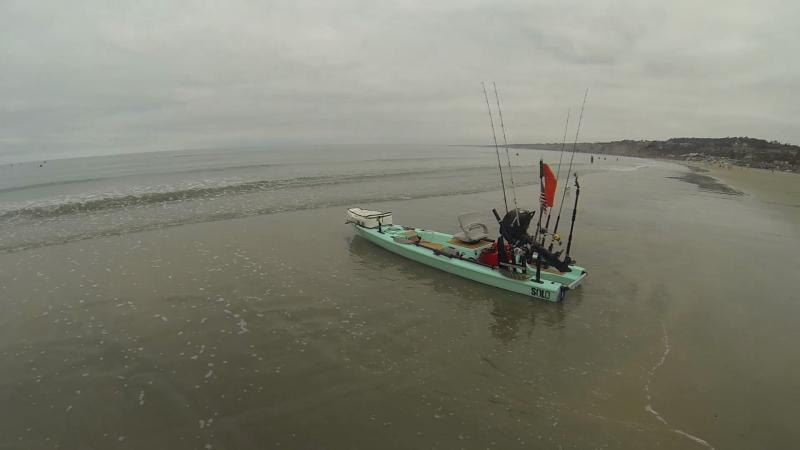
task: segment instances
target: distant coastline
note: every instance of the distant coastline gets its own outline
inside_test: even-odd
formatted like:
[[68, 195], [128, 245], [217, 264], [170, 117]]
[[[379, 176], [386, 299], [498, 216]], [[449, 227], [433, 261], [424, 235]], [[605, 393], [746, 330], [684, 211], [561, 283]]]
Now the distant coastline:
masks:
[[[674, 138], [663, 141], [653, 140], [626, 140], [590, 143], [578, 143], [576, 148], [577, 152], [609, 155], [665, 159], [698, 162], [719, 165], [732, 165], [800, 173], [800, 146], [747, 137], [726, 137], [724, 138]], [[546, 143], [542, 144], [511, 144], [508, 148], [525, 149], [561, 150], [561, 143]], [[572, 144], [568, 144], [568, 149], [572, 149]]]

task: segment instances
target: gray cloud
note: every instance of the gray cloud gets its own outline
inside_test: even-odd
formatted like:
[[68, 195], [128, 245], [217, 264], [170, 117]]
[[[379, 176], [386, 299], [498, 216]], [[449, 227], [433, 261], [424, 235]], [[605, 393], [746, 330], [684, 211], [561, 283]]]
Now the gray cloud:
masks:
[[0, 7], [0, 159], [266, 143], [486, 143], [489, 135], [479, 81], [496, 79], [503, 99], [506, 120], [513, 142], [557, 141], [568, 105], [576, 108], [585, 86], [591, 89], [582, 136], [586, 140], [747, 135], [800, 143], [800, 59], [794, 57], [800, 40], [800, 5], [789, 1], [615, 1], [542, 3], [530, 1], [401, 1], [388, 3], [344, 0], [333, 2], [287, 1], [59, 2], [5, 0]]

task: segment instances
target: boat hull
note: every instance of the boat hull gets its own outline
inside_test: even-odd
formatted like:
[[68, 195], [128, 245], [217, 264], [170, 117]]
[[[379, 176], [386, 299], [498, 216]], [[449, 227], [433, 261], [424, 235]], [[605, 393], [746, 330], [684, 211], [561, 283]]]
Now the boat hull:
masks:
[[[419, 229], [412, 229], [396, 225], [380, 228], [366, 228], [354, 224], [355, 233], [367, 240], [387, 250], [409, 259], [452, 274], [491, 286], [538, 299], [554, 302], [562, 300], [568, 290], [576, 288], [586, 276], [586, 272], [581, 268], [576, 268], [565, 274], [552, 273], [542, 270], [539, 283], [532, 275], [521, 279], [517, 279], [506, 276], [500, 270], [465, 259], [449, 256], [445, 253], [425, 246], [408, 242], [404, 237], [411, 232], [425, 236], [435, 235], [438, 241], [449, 238], [453, 240], [451, 235]], [[464, 247], [463, 255], [470, 256], [469, 248]], [[457, 244], [450, 247], [460, 251]]]

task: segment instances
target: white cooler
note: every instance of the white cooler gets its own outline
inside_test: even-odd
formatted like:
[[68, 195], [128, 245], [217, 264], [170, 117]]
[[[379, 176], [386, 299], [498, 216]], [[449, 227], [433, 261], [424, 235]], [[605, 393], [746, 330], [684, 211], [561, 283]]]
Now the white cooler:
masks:
[[347, 223], [354, 223], [365, 228], [378, 228], [380, 223], [381, 226], [389, 226], [393, 224], [392, 213], [361, 209], [361, 208], [354, 207], [347, 210]]

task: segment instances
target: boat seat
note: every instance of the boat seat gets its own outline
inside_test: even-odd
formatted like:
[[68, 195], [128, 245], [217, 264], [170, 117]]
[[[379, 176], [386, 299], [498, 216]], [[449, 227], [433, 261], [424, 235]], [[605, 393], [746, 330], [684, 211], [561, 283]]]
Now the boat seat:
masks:
[[476, 212], [470, 212], [459, 215], [458, 218], [462, 231], [455, 234], [454, 237], [462, 242], [469, 243], [473, 243], [478, 242], [488, 237], [488, 227], [481, 221], [482, 215]]

